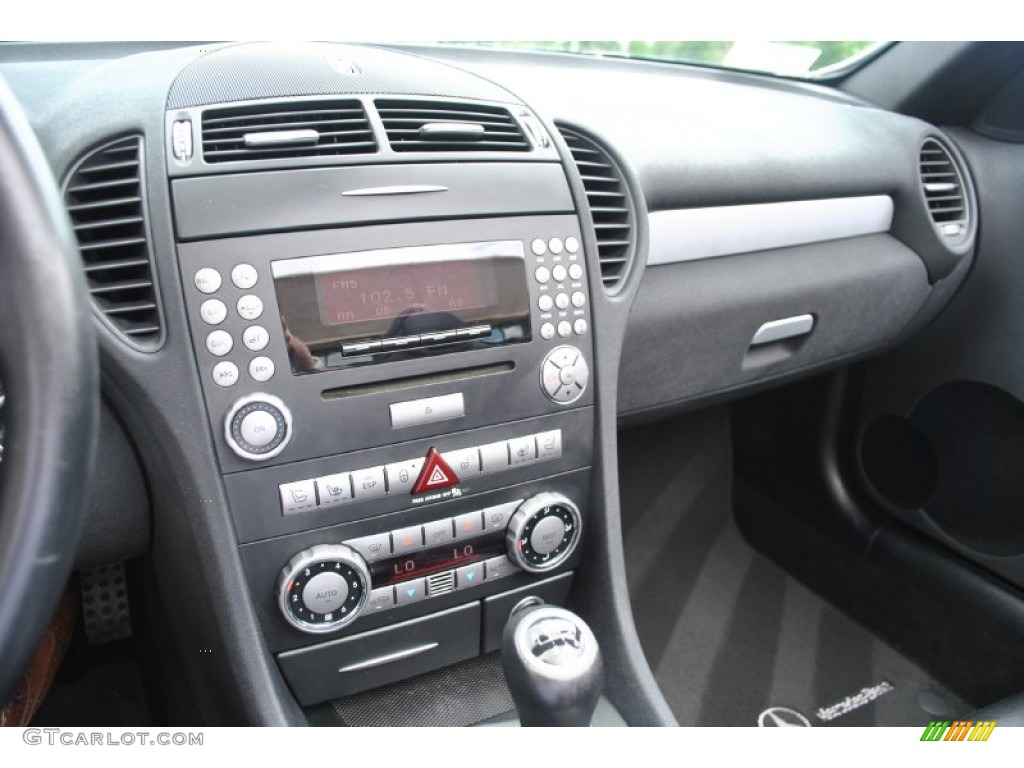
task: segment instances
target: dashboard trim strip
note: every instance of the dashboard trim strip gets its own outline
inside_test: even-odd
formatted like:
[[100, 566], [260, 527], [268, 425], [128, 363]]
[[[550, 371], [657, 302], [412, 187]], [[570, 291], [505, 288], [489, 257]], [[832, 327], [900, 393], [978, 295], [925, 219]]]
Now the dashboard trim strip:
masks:
[[339, 673], [347, 673], [381, 666], [404, 659], [413, 657], [434, 649], [438, 647], [439, 642], [430, 642], [422, 645], [400, 650], [395, 652], [348, 665], [343, 667], [338, 670]]
[[649, 214], [650, 243], [647, 261], [648, 265], [671, 264], [776, 248], [810, 244], [851, 237], [889, 232], [893, 217], [893, 200], [887, 195], [870, 196], [658, 211]]

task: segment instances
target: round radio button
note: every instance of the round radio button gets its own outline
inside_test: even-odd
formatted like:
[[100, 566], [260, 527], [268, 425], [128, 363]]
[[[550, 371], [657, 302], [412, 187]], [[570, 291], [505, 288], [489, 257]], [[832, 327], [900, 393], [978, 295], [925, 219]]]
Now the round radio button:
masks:
[[534, 238], [531, 243], [531, 249], [534, 254], [539, 257], [546, 255], [547, 247], [545, 241], [540, 238]]
[[568, 275], [568, 272], [565, 266], [561, 264], [556, 264], [552, 270], [552, 276], [556, 282], [561, 282], [565, 281]]
[[251, 294], [240, 297], [236, 306], [238, 314], [244, 319], [249, 320], [254, 320], [260, 317], [263, 312], [263, 301], [257, 296]]
[[205, 294], [210, 294], [215, 292], [221, 287], [222, 281], [221, 275], [217, 270], [210, 268], [202, 268], [195, 273], [194, 280], [194, 284], [199, 291]]
[[576, 320], [575, 319], [573, 327], [574, 331], [577, 335], [583, 335], [587, 332], [588, 328], [587, 323], [585, 319], [580, 318]]
[[232, 270], [231, 275], [231, 279], [234, 285], [243, 290], [247, 290], [253, 287], [258, 281], [258, 274], [256, 269], [251, 265], [246, 263], [242, 263], [235, 266]]
[[569, 277], [573, 280], [580, 280], [583, 276], [583, 270], [582, 266], [578, 263], [571, 263], [568, 270]]
[[559, 370], [559, 383], [566, 386], [572, 386], [576, 381], [576, 371], [574, 366], [565, 366]]
[[579, 243], [576, 237], [570, 236], [565, 239], [565, 247], [568, 252], [572, 254], [577, 253], [579, 249]]
[[249, 364], [248, 368], [250, 376], [256, 381], [260, 382], [264, 382], [272, 378], [275, 372], [275, 364], [269, 357], [261, 356], [252, 359]]
[[266, 411], [258, 410], [249, 413], [242, 418], [239, 427], [239, 432], [247, 444], [257, 448], [261, 448], [271, 443], [276, 438], [278, 431], [278, 422], [272, 414]]
[[242, 334], [242, 340], [247, 349], [254, 352], [263, 350], [269, 344], [269, 332], [263, 327], [256, 324], [245, 329]]
[[543, 312], [550, 312], [554, 305], [554, 301], [550, 294], [541, 294], [538, 299], [538, 308]]
[[338, 610], [344, 605], [348, 597], [349, 588], [345, 577], [335, 571], [324, 571], [311, 578], [302, 590], [302, 601], [307, 610], [319, 614], [328, 614]]
[[577, 291], [572, 294], [571, 298], [571, 302], [574, 307], [579, 308], [583, 307], [586, 302], [586, 297], [584, 293], [579, 291]]
[[233, 340], [230, 334], [222, 330], [211, 331], [206, 338], [206, 350], [217, 357], [221, 357], [229, 353], [233, 346]]
[[210, 299], [202, 303], [200, 310], [200, 316], [204, 322], [210, 325], [217, 325], [223, 322], [227, 316], [227, 308], [222, 301], [215, 299]]
[[570, 299], [567, 293], [558, 293], [555, 298], [555, 303], [558, 309], [563, 310], [568, 308], [570, 304]]
[[569, 337], [572, 332], [572, 328], [571, 324], [567, 321], [562, 321], [558, 323], [557, 330], [558, 335], [564, 338]]
[[543, 266], [539, 266], [535, 271], [535, 278], [538, 283], [545, 284], [550, 280], [551, 275], [549, 269]]
[[556, 238], [551, 238], [548, 242], [548, 247], [551, 253], [555, 255], [560, 255], [563, 251], [563, 243], [560, 238], [554, 237]]
[[238, 369], [236, 365], [227, 361], [222, 361], [215, 365], [212, 372], [212, 376], [215, 383], [219, 386], [227, 388], [232, 386], [237, 383], [239, 375]]
[[540, 333], [543, 339], [548, 340], [554, 337], [555, 333], [555, 326], [551, 323], [543, 323], [540, 329]]

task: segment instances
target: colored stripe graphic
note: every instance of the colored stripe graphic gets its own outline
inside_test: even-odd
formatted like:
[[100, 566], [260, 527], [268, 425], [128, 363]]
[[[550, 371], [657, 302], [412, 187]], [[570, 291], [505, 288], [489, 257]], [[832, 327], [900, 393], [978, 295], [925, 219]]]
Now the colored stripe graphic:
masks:
[[920, 739], [922, 741], [939, 741], [950, 726], [950, 721], [931, 721], [926, 728]]
[[923, 741], [987, 741], [997, 724], [997, 721], [930, 721], [919, 740]]

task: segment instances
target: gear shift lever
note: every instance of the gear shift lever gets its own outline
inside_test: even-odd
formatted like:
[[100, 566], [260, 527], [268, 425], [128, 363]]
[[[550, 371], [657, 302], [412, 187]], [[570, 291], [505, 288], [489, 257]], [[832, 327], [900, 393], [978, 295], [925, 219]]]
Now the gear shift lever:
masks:
[[542, 604], [526, 606], [513, 611], [503, 633], [502, 661], [507, 682], [519, 714], [520, 723], [524, 726], [589, 726], [603, 687], [603, 665], [596, 638], [585, 622], [573, 613], [563, 608]]

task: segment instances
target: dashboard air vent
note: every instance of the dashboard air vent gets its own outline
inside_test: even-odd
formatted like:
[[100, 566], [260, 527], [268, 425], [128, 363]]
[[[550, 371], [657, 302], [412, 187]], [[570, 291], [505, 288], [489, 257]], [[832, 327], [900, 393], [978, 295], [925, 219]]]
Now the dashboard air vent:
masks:
[[416, 152], [529, 151], [531, 147], [519, 124], [506, 108], [480, 104], [388, 99], [375, 101], [375, 105], [384, 125], [391, 148], [397, 152]]
[[586, 191], [591, 216], [597, 242], [603, 283], [607, 291], [612, 291], [620, 285], [625, 276], [634, 252], [634, 220], [632, 203], [622, 173], [613, 159], [593, 140], [573, 130], [559, 125], [560, 131], [571, 152]]
[[362, 103], [357, 100], [279, 103], [205, 110], [202, 117], [202, 151], [205, 162], [212, 163], [308, 157], [371, 154], [377, 151], [376, 140]]
[[65, 182], [64, 197], [78, 243], [92, 300], [115, 328], [141, 348], [153, 347], [160, 340], [161, 324], [152, 272], [151, 249], [146, 224], [143, 192], [142, 141], [138, 136], [112, 142], [94, 150], [78, 163]]
[[920, 152], [920, 171], [923, 190], [930, 215], [939, 234], [948, 241], [960, 241], [969, 233], [970, 224], [968, 205], [964, 187], [964, 176], [948, 148], [936, 139], [929, 138], [923, 142]]

